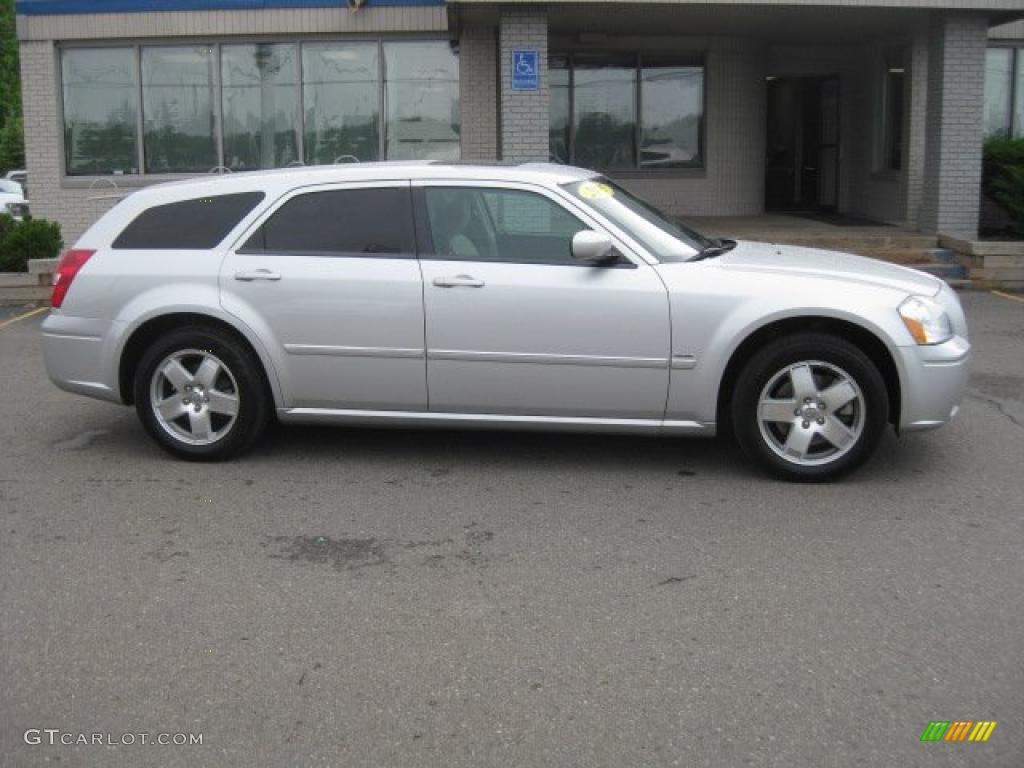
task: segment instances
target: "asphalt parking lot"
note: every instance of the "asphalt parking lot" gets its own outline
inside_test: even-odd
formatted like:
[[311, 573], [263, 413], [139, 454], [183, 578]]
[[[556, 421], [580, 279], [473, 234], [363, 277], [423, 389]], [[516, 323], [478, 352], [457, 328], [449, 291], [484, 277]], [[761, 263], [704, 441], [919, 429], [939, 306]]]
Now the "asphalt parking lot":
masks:
[[[49, 385], [39, 356], [38, 316], [0, 327], [3, 397], [0, 424], [0, 764], [7, 766], [615, 766], [1022, 766], [1024, 747], [1024, 303], [983, 293], [966, 293], [975, 350], [971, 387], [958, 420], [939, 432], [887, 438], [874, 461], [843, 483], [809, 488], [763, 479], [724, 442], [520, 434], [279, 428], [241, 461], [198, 466], [171, 460], [144, 436], [132, 410], [68, 395]], [[27, 729], [57, 729], [62, 734], [202, 734], [202, 746], [25, 744]], [[932, 720], [994, 720], [999, 722], [987, 743], [921, 743], [922, 732]]]

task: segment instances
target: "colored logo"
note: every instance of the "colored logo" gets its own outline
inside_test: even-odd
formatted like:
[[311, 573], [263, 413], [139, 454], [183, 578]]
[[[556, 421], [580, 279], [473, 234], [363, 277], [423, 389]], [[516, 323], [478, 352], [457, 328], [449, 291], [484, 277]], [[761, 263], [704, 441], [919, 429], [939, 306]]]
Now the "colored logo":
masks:
[[997, 721], [930, 721], [920, 739], [924, 742], [935, 742], [939, 741], [960, 742], [964, 741], [977, 742], [984, 742], [988, 740], [997, 724]]

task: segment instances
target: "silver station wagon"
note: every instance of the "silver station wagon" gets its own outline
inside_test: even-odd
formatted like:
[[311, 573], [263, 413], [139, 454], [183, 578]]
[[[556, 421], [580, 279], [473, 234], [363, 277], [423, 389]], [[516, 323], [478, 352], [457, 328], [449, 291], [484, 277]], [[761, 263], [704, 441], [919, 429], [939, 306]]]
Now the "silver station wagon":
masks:
[[789, 480], [820, 480], [850, 470], [871, 455], [888, 423], [902, 432], [937, 427], [955, 416], [968, 375], [967, 326], [958, 298], [943, 282], [917, 271], [846, 254], [760, 243], [705, 238], [592, 171], [544, 164], [370, 163], [221, 176], [151, 187], [132, 194], [107, 213], [64, 255], [56, 275], [51, 312], [42, 326], [48, 374], [61, 389], [135, 406], [144, 427], [160, 445], [182, 459], [221, 460], [249, 447], [272, 416], [283, 422], [597, 431], [706, 436], [730, 431], [753, 460]]

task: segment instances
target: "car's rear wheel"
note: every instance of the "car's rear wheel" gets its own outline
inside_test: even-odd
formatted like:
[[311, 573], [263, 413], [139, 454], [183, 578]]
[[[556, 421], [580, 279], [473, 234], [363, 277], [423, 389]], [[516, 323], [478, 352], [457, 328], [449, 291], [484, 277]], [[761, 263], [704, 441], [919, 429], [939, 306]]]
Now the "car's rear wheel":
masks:
[[818, 481], [834, 478], [860, 465], [874, 452], [888, 421], [888, 396], [884, 381], [876, 366], [858, 347], [843, 339], [831, 335], [807, 333], [774, 340], [753, 356], [738, 376], [732, 406], [732, 419], [737, 440], [746, 453], [771, 472], [786, 479], [801, 481]]
[[221, 460], [237, 454], [249, 447], [261, 433], [267, 420], [268, 404], [258, 359], [246, 345], [218, 329], [190, 327], [173, 331], [159, 338], [143, 355], [136, 370], [134, 391], [137, 413], [148, 432], [161, 446], [176, 456], [191, 460]]

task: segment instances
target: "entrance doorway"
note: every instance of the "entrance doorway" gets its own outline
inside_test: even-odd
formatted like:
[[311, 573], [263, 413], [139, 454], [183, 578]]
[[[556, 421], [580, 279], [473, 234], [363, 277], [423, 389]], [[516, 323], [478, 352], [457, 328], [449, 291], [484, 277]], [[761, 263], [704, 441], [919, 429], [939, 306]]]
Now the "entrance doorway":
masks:
[[768, 77], [767, 83], [766, 209], [780, 211], [835, 211], [838, 205], [839, 159], [839, 77]]

